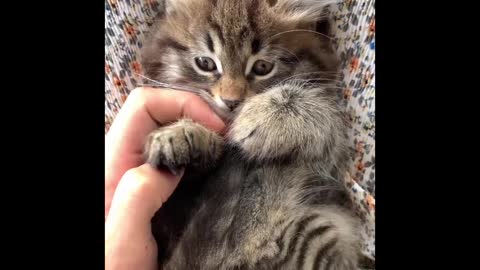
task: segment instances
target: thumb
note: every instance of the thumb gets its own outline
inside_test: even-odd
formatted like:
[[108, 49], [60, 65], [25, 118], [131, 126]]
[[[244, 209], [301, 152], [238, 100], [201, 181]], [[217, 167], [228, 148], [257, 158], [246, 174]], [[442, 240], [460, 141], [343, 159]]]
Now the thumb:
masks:
[[120, 218], [123, 225], [126, 222], [142, 222], [148, 224], [155, 213], [171, 195], [177, 186], [181, 178], [183, 171], [179, 174], [175, 176], [165, 171], [161, 171], [153, 168], [147, 164], [131, 169], [124, 174], [119, 183], [113, 198], [108, 220], [111, 216], [112, 220]]
[[150, 165], [146, 164], [139, 167], [127, 171], [121, 179], [113, 197], [109, 215], [107, 217], [105, 224], [105, 257], [107, 269], [157, 269], [156, 265], [157, 247], [151, 231], [151, 219], [157, 211], [173, 192], [179, 183], [183, 170], [178, 176], [174, 176], [166, 172], [153, 169]]

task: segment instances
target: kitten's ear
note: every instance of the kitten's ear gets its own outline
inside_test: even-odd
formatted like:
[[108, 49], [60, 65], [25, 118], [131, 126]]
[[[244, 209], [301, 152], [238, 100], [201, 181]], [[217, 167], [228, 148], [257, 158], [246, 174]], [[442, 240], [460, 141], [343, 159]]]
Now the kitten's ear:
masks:
[[277, 12], [283, 15], [285, 19], [293, 22], [308, 23], [314, 23], [321, 20], [325, 7], [332, 4], [339, 3], [341, 0], [266, 0], [269, 5]]
[[326, 36], [330, 36], [332, 28], [330, 21], [329, 22], [328, 18], [323, 18], [315, 23], [314, 30], [315, 31], [320, 33]]

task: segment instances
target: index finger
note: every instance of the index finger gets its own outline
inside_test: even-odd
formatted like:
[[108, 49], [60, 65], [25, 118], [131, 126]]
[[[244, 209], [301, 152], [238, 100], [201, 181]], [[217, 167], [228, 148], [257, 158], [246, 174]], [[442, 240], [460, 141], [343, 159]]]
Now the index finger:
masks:
[[118, 114], [107, 135], [107, 139], [109, 144], [117, 146], [122, 146], [117, 151], [129, 153], [141, 152], [144, 138], [157, 127], [157, 123], [164, 125], [183, 117], [187, 117], [217, 132], [221, 132], [225, 126], [222, 120], [197, 96], [191, 93], [183, 92], [174, 90], [147, 88], [139, 88], [132, 91], [127, 100]]
[[202, 99], [194, 94], [190, 93], [173, 90], [148, 88], [139, 88], [132, 91], [116, 117], [106, 137], [105, 148], [105, 156], [106, 160], [105, 167], [106, 203], [110, 201], [117, 184], [119, 180], [128, 169], [139, 166], [143, 163], [143, 147], [145, 138], [160, 125], [164, 125], [183, 117], [187, 117], [211, 129], [216, 132], [222, 132], [225, 126], [223, 122], [210, 108]]

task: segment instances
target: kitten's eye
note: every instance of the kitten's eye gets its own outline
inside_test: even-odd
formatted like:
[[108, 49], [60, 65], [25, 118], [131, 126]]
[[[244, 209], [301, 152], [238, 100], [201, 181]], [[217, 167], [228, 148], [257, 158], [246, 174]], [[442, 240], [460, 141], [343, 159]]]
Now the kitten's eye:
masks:
[[217, 68], [215, 63], [211, 58], [207, 57], [196, 57], [195, 60], [196, 64], [201, 70], [209, 72], [216, 70], [216, 68]]
[[252, 70], [256, 75], [263, 76], [269, 74], [272, 70], [274, 66], [274, 64], [273, 63], [262, 60], [257, 60], [254, 64]]

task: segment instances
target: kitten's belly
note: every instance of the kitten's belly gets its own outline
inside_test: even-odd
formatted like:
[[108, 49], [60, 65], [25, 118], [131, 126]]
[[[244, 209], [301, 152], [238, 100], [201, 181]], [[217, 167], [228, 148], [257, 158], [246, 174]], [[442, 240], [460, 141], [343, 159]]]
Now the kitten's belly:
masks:
[[295, 181], [295, 168], [281, 167], [263, 167], [248, 166], [235, 155], [228, 155], [223, 161], [218, 169], [208, 178], [195, 212], [173, 254], [171, 265], [184, 264], [180, 261], [191, 263], [183, 269], [217, 269], [219, 265], [223, 265], [222, 269], [227, 266], [237, 265], [247, 258], [253, 261], [275, 257], [279, 250], [274, 238], [278, 236], [282, 227], [301, 213], [301, 208], [294, 198], [298, 195], [301, 188], [301, 181]]
[[[169, 199], [155, 215], [152, 220], [152, 230], [158, 246], [158, 258], [160, 265], [169, 260], [173, 251], [177, 246], [181, 236], [186, 228], [192, 221], [192, 217], [195, 213], [202, 212], [207, 207], [212, 215], [221, 216], [226, 215], [216, 211], [218, 207], [206, 206], [213, 204], [212, 199], [219, 200], [221, 205], [225, 205], [225, 200], [229, 201], [229, 196], [219, 196], [226, 193], [236, 192], [243, 176], [243, 163], [239, 162], [231, 163], [233, 157], [226, 152], [224, 158], [219, 162], [218, 166], [214, 171], [206, 173], [200, 173], [192, 169], [187, 168], [185, 173], [177, 188]], [[236, 177], [228, 178], [228, 175], [234, 171], [240, 172]], [[196, 230], [200, 233], [203, 227]]]
[[[312, 194], [306, 187], [312, 188], [313, 183], [323, 185], [321, 178], [313, 176], [311, 165], [288, 164], [276, 165], [262, 165], [248, 164], [236, 155], [227, 152], [217, 169], [205, 178], [193, 178], [189, 174], [173, 199], [169, 199], [169, 212], [164, 218], [170, 218], [183, 210], [195, 209], [190, 213], [186, 211], [178, 223], [169, 223], [172, 230], [177, 233], [175, 238], [170, 237], [170, 249], [172, 253], [168, 255], [165, 269], [228, 269], [254, 263], [253, 269], [264, 269], [255, 263], [260, 263], [268, 269], [291, 269], [289, 264], [271, 267], [277, 263], [279, 257], [291, 252], [279, 240], [285, 233], [287, 227], [312, 216], [312, 204], [307, 202], [308, 194]], [[196, 203], [190, 196], [198, 195]]]

